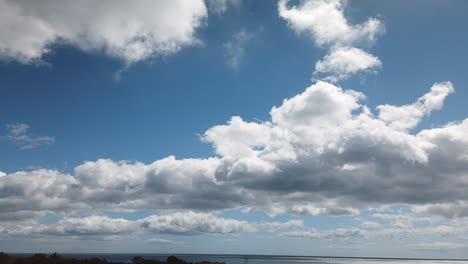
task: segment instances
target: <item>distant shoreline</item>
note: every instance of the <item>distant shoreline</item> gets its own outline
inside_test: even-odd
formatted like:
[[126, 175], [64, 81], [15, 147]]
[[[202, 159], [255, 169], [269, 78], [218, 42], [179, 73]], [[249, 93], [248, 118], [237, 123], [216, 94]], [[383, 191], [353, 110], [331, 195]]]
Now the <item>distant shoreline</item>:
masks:
[[130, 263], [137, 264], [225, 264], [222, 262], [212, 262], [204, 261], [193, 263], [195, 262], [188, 262], [184, 260], [178, 258], [172, 255], [167, 257], [165, 261], [159, 260], [150, 259], [146, 259], [140, 256], [136, 255], [132, 257], [131, 262], [116, 262], [110, 261], [105, 258], [94, 257], [90, 258], [79, 258], [67, 257], [66, 258], [67, 254], [63, 254], [53, 253], [48, 255], [43, 253], [36, 253], [30, 256], [26, 256], [22, 257], [17, 255], [0, 252], [0, 264], [126, 264]]
[[[422, 258], [400, 257], [358, 257], [336, 256], [322, 256], [300, 255], [276, 255], [254, 254], [202, 254], [180, 253], [72, 253], [69, 252], [65, 253], [58, 254], [66, 258], [70, 256], [83, 257], [83, 259], [88, 256], [140, 256], [144, 257], [155, 256], [161, 257], [176, 256], [182, 259], [185, 257], [213, 257], [239, 259], [237, 258], [260, 259], [276, 259], [280, 258], [300, 260], [305, 260], [317, 258], [332, 259], [346, 259], [381, 260], [422, 261], [426, 260], [433, 261], [468, 261], [468, 259], [452, 258]], [[37, 253], [15, 252], [17, 253], [7, 253], [12, 256], [23, 257], [32, 256]], [[54, 253], [46, 253], [48, 256]], [[124, 263], [132, 263], [130, 262], [121, 262]], [[112, 263], [116, 264], [117, 262]]]

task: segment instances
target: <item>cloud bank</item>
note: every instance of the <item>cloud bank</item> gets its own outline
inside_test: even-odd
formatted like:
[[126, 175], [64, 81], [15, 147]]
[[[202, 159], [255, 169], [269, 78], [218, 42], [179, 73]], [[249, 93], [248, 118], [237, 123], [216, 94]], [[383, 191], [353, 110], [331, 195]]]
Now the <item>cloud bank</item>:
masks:
[[111, 236], [111, 237], [145, 233], [155, 234], [191, 236], [196, 235], [223, 234], [249, 233], [262, 231], [271, 232], [279, 230], [293, 230], [302, 229], [304, 225], [303, 220], [291, 220], [284, 222], [250, 222], [220, 217], [210, 213], [196, 213], [191, 211], [183, 212], [171, 213], [163, 215], [153, 215], [137, 220], [128, 220], [121, 218], [111, 218], [107, 216], [99, 215], [94, 215], [82, 217], [65, 217], [54, 223], [49, 224], [27, 223], [23, 223], [19, 224], [7, 222], [3, 227], [0, 227], [0, 234], [12, 237], [38, 235], [61, 236], [80, 236], [101, 238]]
[[282, 214], [309, 215], [358, 215], [360, 210], [382, 205], [403, 204], [418, 206], [423, 211], [444, 216], [463, 216], [466, 209], [468, 180], [466, 172], [468, 168], [468, 120], [450, 123], [443, 127], [422, 130], [416, 133], [410, 132], [426, 114], [442, 107], [444, 100], [453, 90], [452, 84], [448, 82], [434, 84], [429, 92], [412, 104], [403, 106], [380, 105], [376, 107], [377, 117], [362, 101], [366, 99], [364, 94], [319, 81], [300, 94], [283, 101], [282, 105], [270, 109], [271, 120], [264, 122], [248, 122], [235, 116], [226, 124], [212, 127], [204, 133], [203, 140], [212, 144], [217, 156], [205, 159], [176, 159], [173, 155], [149, 164], [104, 159], [86, 162], [75, 168], [73, 175], [46, 169], [10, 173], [0, 177], [0, 218], [33, 214], [39, 215], [49, 212], [64, 214], [97, 210], [133, 210], [146, 209], [163, 211], [178, 210], [210, 212], [228, 209], [260, 210], [272, 215]]
[[[411, 250], [446, 250], [456, 251], [465, 248], [459, 246], [460, 244], [446, 238], [455, 238], [455, 241], [462, 241], [468, 234], [468, 229], [465, 221], [458, 219], [447, 220], [432, 216], [431, 217], [418, 215], [412, 211], [400, 212], [402, 211], [391, 209], [383, 213], [370, 212], [370, 215], [365, 219], [354, 219], [361, 222], [361, 226], [321, 230], [314, 228], [307, 230], [297, 230], [281, 232], [279, 236], [301, 239], [307, 239], [318, 240], [325, 244], [341, 245], [358, 249], [364, 244], [372, 245], [372, 242], [378, 240], [393, 240]], [[432, 241], [430, 242], [422, 243], [418, 240], [411, 242], [414, 238], [421, 238], [425, 241]]]

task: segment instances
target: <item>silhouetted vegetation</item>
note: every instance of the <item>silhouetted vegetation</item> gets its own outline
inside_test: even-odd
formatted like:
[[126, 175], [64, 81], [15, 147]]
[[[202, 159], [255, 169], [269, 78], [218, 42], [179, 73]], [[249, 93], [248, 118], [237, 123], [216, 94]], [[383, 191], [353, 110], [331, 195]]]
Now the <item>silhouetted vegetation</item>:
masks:
[[[128, 263], [116, 262], [110, 262], [104, 259], [95, 258], [87, 259], [82, 259], [64, 258], [59, 255], [60, 254], [54, 253], [48, 256], [45, 254], [40, 253], [29, 257], [17, 257], [11, 256], [6, 253], [0, 252], [0, 264], [126, 264]], [[178, 258], [174, 256], [169, 256], [165, 262], [156, 260], [146, 260], [140, 256], [135, 256], [132, 260], [132, 264], [193, 264], [195, 263], [185, 261]], [[199, 262], [195, 264], [225, 264], [220, 262]]]

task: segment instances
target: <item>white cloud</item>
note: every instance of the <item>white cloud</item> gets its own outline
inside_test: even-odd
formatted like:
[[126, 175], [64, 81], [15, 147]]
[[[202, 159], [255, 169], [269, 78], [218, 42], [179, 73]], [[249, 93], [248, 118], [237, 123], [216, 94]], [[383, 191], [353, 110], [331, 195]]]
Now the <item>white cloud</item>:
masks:
[[[285, 99], [280, 107], [273, 107], [270, 113], [272, 118], [273, 123], [279, 127], [291, 130], [294, 134], [302, 139], [304, 134], [312, 133], [309, 128], [314, 127], [326, 129], [331, 128], [353, 118], [353, 111], [358, 110], [361, 106], [358, 102], [365, 98], [364, 94], [351, 90], [344, 90], [341, 88], [325, 82], [320, 82], [307, 88], [304, 92], [289, 99]], [[318, 141], [323, 140], [320, 138], [312, 138], [309, 140]], [[323, 132], [319, 130], [316, 132]], [[329, 136], [324, 134], [322, 136]]]
[[80, 165], [75, 168], [75, 177], [81, 181], [84, 185], [91, 186], [94, 188], [106, 188], [111, 187], [114, 189], [121, 189], [124, 191], [131, 191], [132, 188], [143, 184], [145, 180], [144, 176], [147, 168], [143, 163], [130, 163], [125, 161], [117, 162], [117, 163], [111, 160], [105, 159], [101, 159], [95, 162], [85, 162], [84, 164]]
[[[60, 212], [81, 209], [88, 209], [91, 207], [83, 203], [79, 199], [83, 186], [72, 176], [64, 174], [54, 170], [49, 170], [41, 169], [28, 172], [21, 171], [6, 175], [0, 178], [0, 218], [5, 219], [9, 219], [16, 213], [23, 214], [27, 220], [31, 216], [30, 213], [51, 211]], [[38, 217], [41, 215], [34, 215]]]
[[128, 63], [136, 62], [154, 56], [163, 56], [177, 52], [180, 48], [198, 43], [195, 34], [195, 30], [204, 24], [207, 13], [203, 0], [185, 1], [175, 0], [165, 1], [140, 0], [137, 5], [124, 0], [112, 1], [68, 1], [48, 0], [39, 2], [24, 0], [0, 0], [0, 16], [3, 20], [0, 24], [0, 58], [8, 60], [16, 60], [22, 63], [31, 63], [40, 59], [49, 52], [54, 44], [64, 44], [71, 45], [88, 52], [104, 52], [110, 56], [122, 59]]
[[347, 47], [344, 47], [333, 50], [330, 54], [326, 55], [324, 59], [316, 63], [314, 75], [321, 73], [329, 73], [333, 74], [322, 79], [324, 80], [329, 80], [335, 82], [346, 79], [352, 74], [362, 71], [371, 71], [381, 67], [382, 63], [378, 58], [360, 49]]
[[[321, 82], [311, 86], [303, 93], [283, 102], [280, 107], [274, 107], [271, 112], [272, 121], [263, 123], [246, 122], [239, 118], [232, 119], [227, 125], [213, 127], [207, 131], [205, 140], [212, 142], [218, 154], [222, 155], [221, 166], [217, 171], [216, 177], [219, 182], [230, 182], [255, 191], [270, 191], [266, 204], [271, 204], [277, 201], [290, 207], [289, 201], [297, 203], [304, 200], [325, 201], [336, 199], [331, 208], [347, 208], [367, 204], [371, 201], [387, 203], [401, 202], [406, 203], [427, 202], [434, 200], [459, 198], [463, 197], [463, 186], [455, 187], [464, 176], [453, 169], [448, 168], [442, 172], [439, 168], [447, 168], [440, 165], [438, 155], [444, 155], [440, 151], [446, 147], [427, 137], [428, 131], [414, 135], [400, 130], [373, 116], [370, 110], [359, 102], [364, 98], [362, 94], [325, 83]], [[324, 208], [318, 210], [313, 207], [296, 210], [309, 213], [338, 211], [349, 212], [349, 210], [328, 210]], [[467, 160], [460, 158], [452, 168], [460, 168], [466, 165]], [[466, 148], [460, 147], [460, 157], [466, 156]], [[444, 181], [443, 189], [435, 183]], [[441, 194], [449, 192], [453, 197], [447, 197]], [[445, 183], [450, 176], [452, 185]], [[416, 188], [418, 182], [425, 188]], [[257, 197], [256, 203], [263, 201]]]
[[347, 46], [361, 44], [361, 43], [372, 44], [378, 35], [382, 34], [384, 30], [383, 24], [379, 20], [372, 18], [367, 20], [364, 24], [350, 25], [344, 16], [343, 11], [346, 1], [338, 0], [301, 0], [298, 6], [288, 7], [290, 0], [280, 0], [278, 4], [278, 10], [280, 17], [286, 20], [291, 28], [298, 33], [305, 33], [310, 35], [318, 46], [322, 46], [326, 45], [333, 46]]
[[232, 35], [232, 39], [223, 45], [226, 53], [227, 61], [228, 66], [235, 70], [239, 69], [241, 62], [246, 53], [246, 46], [254, 37], [253, 33], [251, 33], [245, 30], [241, 30]]
[[8, 134], [4, 136], [0, 136], [0, 139], [4, 139], [9, 140], [17, 144], [20, 149], [30, 149], [54, 143], [55, 138], [48, 136], [44, 136], [36, 137], [28, 133], [30, 126], [26, 124], [22, 123], [17, 123], [13, 124], [7, 124], [6, 127], [8, 131]]
[[[178, 235], [228, 234], [257, 232], [263, 230], [271, 232], [279, 230], [302, 229], [304, 225], [303, 220], [292, 220], [285, 222], [250, 222], [220, 217], [210, 213], [198, 213], [190, 211], [157, 215], [153, 215], [137, 220], [128, 220], [120, 218], [111, 218], [107, 216], [98, 215], [94, 215], [83, 217], [64, 217], [56, 223], [44, 224], [40, 224], [37, 222], [5, 222], [0, 229], [0, 234], [15, 236], [38, 234], [57, 236], [90, 237], [90, 239], [97, 238], [114, 237], [126, 235], [135, 235], [147, 233]], [[174, 241], [157, 238], [153, 238], [147, 241], [155, 243], [178, 243]]]
[[438, 110], [442, 108], [445, 98], [450, 94], [454, 92], [451, 82], [435, 83], [431, 88], [431, 91], [418, 99], [415, 103], [408, 105], [401, 106], [385, 105], [381, 105], [377, 107], [379, 114], [379, 119], [384, 121], [389, 124], [389, 126], [397, 130], [406, 130], [414, 128], [421, 120], [425, 116], [429, 115], [434, 110]]
[[159, 233], [185, 235], [206, 234], [204, 233], [218, 234], [233, 233], [252, 232], [256, 231], [255, 227], [245, 221], [241, 221], [232, 219], [221, 218], [211, 214], [201, 213], [187, 212], [185, 213], [176, 213], [168, 215], [154, 215], [141, 220], [140, 222], [144, 229], [151, 232]]
[[279, 16], [287, 21], [289, 26], [296, 32], [300, 34], [308, 34], [314, 41], [317, 46], [331, 49], [324, 59], [316, 63], [314, 75], [326, 73], [322, 80], [336, 82], [349, 78], [351, 74], [364, 71], [372, 72], [381, 67], [382, 64], [379, 58], [353, 46], [371, 46], [379, 35], [383, 34], [385, 29], [381, 21], [374, 18], [370, 18], [364, 23], [356, 25], [350, 25], [344, 15], [344, 10], [347, 1], [341, 0], [301, 0], [297, 6], [288, 6], [290, 0], [279, 0], [278, 7]]
[[[64, 214], [97, 210], [132, 210], [147, 209], [160, 211], [187, 210], [204, 213], [228, 209], [262, 210], [273, 216], [280, 214], [311, 215], [357, 215], [364, 208], [396, 204], [423, 205], [452, 204], [462, 206], [466, 200], [468, 161], [468, 119], [439, 128], [427, 129], [414, 134], [396, 125], [388, 118], [383, 120], [362, 103], [365, 98], [364, 94], [323, 82], [318, 82], [292, 98], [283, 101], [282, 105], [272, 108], [270, 122], [247, 122], [235, 116], [226, 124], [212, 127], [203, 135], [203, 140], [212, 144], [218, 156], [205, 159], [177, 159], [172, 156], [147, 164], [136, 162], [101, 160], [85, 163], [75, 168], [74, 176], [53, 170], [38, 170], [17, 172], [0, 177], [0, 211], [3, 219], [11, 219], [14, 213], [54, 212]], [[442, 106], [444, 98], [453, 90], [450, 83], [434, 84], [430, 92], [417, 101], [425, 115]], [[234, 231], [242, 225], [230, 221], [228, 226], [211, 225], [210, 230]], [[172, 219], [156, 218], [156, 223], [171, 223]], [[452, 215], [459, 218], [465, 214], [461, 211]], [[212, 218], [197, 215], [196, 219]], [[153, 230], [165, 230], [159, 225]], [[450, 213], [436, 213], [450, 217]]]
[[263, 124], [253, 123], [254, 122], [249, 123], [242, 120], [242, 118], [238, 116], [233, 116], [229, 122], [228, 120], [228, 125], [223, 125], [215, 126], [207, 130], [204, 135], [203, 140], [207, 142], [212, 142], [216, 150], [216, 153], [222, 156], [236, 158], [254, 156], [257, 151], [254, 147], [258, 146], [259, 147], [265, 145], [269, 140], [269, 128], [264, 126]]
[[123, 219], [114, 219], [104, 216], [88, 216], [90, 217], [76, 218], [65, 217], [56, 223], [47, 225], [43, 225], [33, 232], [54, 235], [80, 236], [87, 235], [85, 236], [117, 235], [134, 232], [136, 228], [136, 223]]

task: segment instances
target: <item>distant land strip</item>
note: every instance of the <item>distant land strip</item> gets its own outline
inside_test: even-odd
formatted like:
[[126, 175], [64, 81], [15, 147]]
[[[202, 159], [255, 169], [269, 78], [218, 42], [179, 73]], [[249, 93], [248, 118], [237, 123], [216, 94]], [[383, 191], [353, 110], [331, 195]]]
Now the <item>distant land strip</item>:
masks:
[[[112, 264], [129, 264], [124, 262], [110, 262], [105, 259], [97, 258], [83, 259], [69, 258], [65, 258], [56, 253], [49, 255], [39, 253], [29, 257], [15, 257], [3, 252], [0, 252], [0, 264]], [[140, 256], [136, 256], [132, 258], [132, 264], [224, 264], [224, 262], [211, 262], [205, 261], [193, 263], [194, 262], [187, 262], [174, 256], [169, 256], [166, 261], [152, 260], [147, 260]]]

